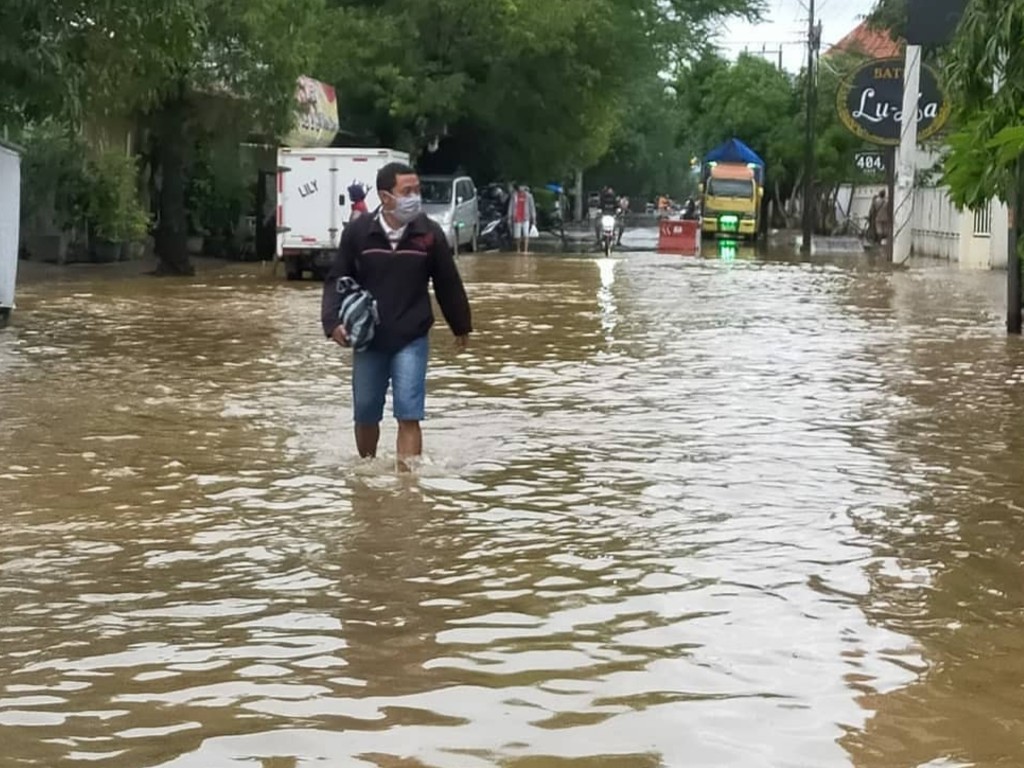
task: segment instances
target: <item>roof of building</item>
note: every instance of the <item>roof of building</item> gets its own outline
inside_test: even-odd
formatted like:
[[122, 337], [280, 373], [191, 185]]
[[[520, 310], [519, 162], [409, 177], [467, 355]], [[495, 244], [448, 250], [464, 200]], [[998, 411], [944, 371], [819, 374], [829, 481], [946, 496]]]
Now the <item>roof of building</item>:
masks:
[[901, 44], [893, 39], [886, 31], [870, 27], [867, 21], [863, 21], [841, 40], [826, 51], [825, 56], [832, 56], [842, 52], [863, 55], [873, 58], [888, 58], [901, 56], [903, 52]]

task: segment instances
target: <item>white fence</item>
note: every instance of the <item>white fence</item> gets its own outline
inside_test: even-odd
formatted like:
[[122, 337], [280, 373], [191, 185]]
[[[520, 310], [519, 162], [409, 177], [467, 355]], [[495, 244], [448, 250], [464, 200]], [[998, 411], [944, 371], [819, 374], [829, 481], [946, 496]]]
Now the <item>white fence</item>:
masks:
[[913, 251], [915, 255], [956, 261], [961, 260], [963, 214], [953, 204], [944, 188], [920, 188], [915, 190], [914, 207], [912, 224], [913, 238]]
[[[996, 201], [977, 211], [959, 211], [949, 197], [947, 189], [943, 187], [927, 187], [915, 189], [912, 225], [912, 247], [914, 256], [940, 259], [959, 262], [962, 267], [970, 269], [1004, 269], [1007, 262], [1007, 241], [1008, 211], [1006, 206]], [[837, 201], [837, 220], [847, 220], [853, 231], [860, 232], [865, 228], [873, 196], [883, 188], [875, 185], [853, 188], [846, 184], [840, 189]]]

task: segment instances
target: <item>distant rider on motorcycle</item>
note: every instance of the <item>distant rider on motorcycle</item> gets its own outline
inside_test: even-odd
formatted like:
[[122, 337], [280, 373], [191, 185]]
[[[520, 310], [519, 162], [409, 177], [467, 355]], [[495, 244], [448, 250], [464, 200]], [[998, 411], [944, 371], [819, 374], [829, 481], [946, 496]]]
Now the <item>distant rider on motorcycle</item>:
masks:
[[601, 226], [601, 217], [608, 215], [615, 216], [618, 223], [619, 211], [620, 207], [619, 200], [612, 187], [609, 185], [602, 190], [600, 197], [600, 214], [597, 218], [595, 230], [596, 240], [600, 244], [602, 235]]
[[625, 221], [627, 215], [630, 209], [630, 201], [628, 196], [623, 195], [618, 202], [618, 209], [616, 215], [617, 227], [618, 231], [617, 238], [617, 245], [621, 245], [622, 238], [624, 233]]

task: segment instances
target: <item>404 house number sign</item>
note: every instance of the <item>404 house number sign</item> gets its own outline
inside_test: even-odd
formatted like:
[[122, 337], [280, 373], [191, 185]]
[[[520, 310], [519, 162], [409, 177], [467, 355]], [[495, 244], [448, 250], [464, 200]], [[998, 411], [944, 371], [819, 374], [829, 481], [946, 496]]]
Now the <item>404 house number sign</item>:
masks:
[[881, 151], [870, 151], [866, 152], [858, 152], [855, 156], [855, 165], [858, 170], [867, 173], [884, 173], [886, 169], [885, 161]]
[[[837, 93], [837, 110], [841, 120], [851, 132], [866, 141], [880, 145], [893, 146], [899, 145], [902, 119], [904, 63], [899, 57], [869, 61], [843, 79]], [[948, 120], [950, 109], [937, 75], [931, 67], [924, 65], [921, 70], [917, 116], [919, 140], [925, 140], [941, 129]]]

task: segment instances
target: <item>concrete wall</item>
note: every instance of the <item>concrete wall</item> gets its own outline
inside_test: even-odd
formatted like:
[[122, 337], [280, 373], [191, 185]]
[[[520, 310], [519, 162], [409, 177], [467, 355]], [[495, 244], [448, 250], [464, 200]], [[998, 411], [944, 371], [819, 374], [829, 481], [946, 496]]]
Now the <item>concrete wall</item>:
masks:
[[992, 217], [991, 216], [992, 231], [990, 240], [991, 252], [991, 268], [1006, 269], [1008, 258], [1008, 247], [1009, 209], [1005, 204], [993, 202]]

